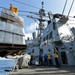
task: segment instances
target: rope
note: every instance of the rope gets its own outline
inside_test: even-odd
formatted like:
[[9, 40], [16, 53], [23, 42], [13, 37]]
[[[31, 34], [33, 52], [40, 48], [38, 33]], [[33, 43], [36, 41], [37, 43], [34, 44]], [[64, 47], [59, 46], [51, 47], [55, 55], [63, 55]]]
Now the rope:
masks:
[[66, 7], [67, 1], [68, 0], [66, 0], [63, 11], [62, 12], [62, 16], [64, 12]]
[[69, 16], [71, 10], [74, 2], [74, 0], [73, 0], [69, 11], [67, 16]]

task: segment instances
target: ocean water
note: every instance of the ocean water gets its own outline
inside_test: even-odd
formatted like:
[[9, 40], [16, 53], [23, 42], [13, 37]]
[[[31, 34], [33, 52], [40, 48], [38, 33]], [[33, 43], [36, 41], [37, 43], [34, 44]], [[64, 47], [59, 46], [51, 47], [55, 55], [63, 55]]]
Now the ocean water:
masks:
[[0, 58], [0, 75], [8, 75], [10, 73], [5, 71], [6, 70], [12, 70], [13, 66], [14, 68], [15, 61], [16, 60], [12, 59]]

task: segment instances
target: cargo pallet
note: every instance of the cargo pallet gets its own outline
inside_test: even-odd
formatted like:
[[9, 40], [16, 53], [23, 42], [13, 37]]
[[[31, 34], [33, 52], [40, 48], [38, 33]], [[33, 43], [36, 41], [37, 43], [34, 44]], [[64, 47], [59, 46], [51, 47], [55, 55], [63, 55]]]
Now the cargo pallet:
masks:
[[0, 43], [0, 56], [3, 57], [9, 55], [7, 54], [12, 55], [17, 54], [18, 55], [23, 53], [27, 47], [28, 46], [21, 44], [23, 45], [19, 44], [12, 44], [4, 43]]

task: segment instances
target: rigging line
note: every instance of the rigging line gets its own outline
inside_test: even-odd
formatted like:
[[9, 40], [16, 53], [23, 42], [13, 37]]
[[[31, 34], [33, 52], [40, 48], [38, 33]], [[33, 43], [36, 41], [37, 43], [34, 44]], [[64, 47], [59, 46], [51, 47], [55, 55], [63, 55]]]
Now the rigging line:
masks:
[[19, 14], [17, 15], [22, 16], [26, 16], [27, 18], [27, 15]]
[[[33, 12], [21, 10], [17, 10], [20, 12], [26, 12], [31, 13]], [[0, 6], [0, 8], [6, 8], [4, 7]], [[36, 11], [35, 13], [37, 13]]]
[[67, 16], [69, 16], [71, 10], [74, 3], [74, 0], [73, 0], [69, 11]]
[[22, 12], [34, 13], [39, 13], [37, 12], [33, 12], [29, 11], [19, 10], [17, 11]]
[[28, 15], [24, 15], [18, 14], [21, 16], [25, 16], [25, 17], [33, 19], [37, 24], [39, 23], [33, 18], [31, 17], [28, 17]]
[[[12, 0], [12, 1], [22, 4], [32, 7], [37, 9], [41, 9], [41, 8], [30, 5], [26, 3], [21, 2], [16, 0]], [[48, 10], [46, 10], [44, 11], [48, 12]]]
[[33, 14], [39, 16], [37, 15], [41, 15], [37, 12], [32, 12], [28, 11], [18, 10], [19, 12], [23, 12]]
[[[17, 14], [21, 16], [26, 16], [27, 17], [29, 15], [25, 14]], [[37, 19], [39, 17], [37, 14]], [[35, 15], [34, 17], [36, 17]]]
[[[25, 14], [17, 14], [21, 16], [26, 16], [26, 17], [29, 15]], [[69, 21], [75, 21], [75, 20], [69, 19]], [[74, 17], [72, 16], [68, 16], [72, 18]], [[47, 16], [46, 15], [46, 17], [47, 17]], [[28, 17], [28, 18], [29, 18], [30, 17]], [[38, 17], [37, 16], [37, 18], [38, 18]]]
[[64, 12], [66, 7], [67, 3], [68, 0], [66, 0], [62, 13], [62, 16]]
[[32, 14], [39, 16], [40, 14], [38, 12], [34, 12], [26, 11], [19, 10], [19, 12], [24, 12]]
[[[32, 13], [30, 14], [34, 13], [39, 13], [37, 12], [33, 12], [21, 10], [18, 10], [19, 12], [23, 12]], [[0, 8], [4, 8], [7, 9], [5, 7], [0, 6]], [[73, 18], [75, 17], [73, 16], [68, 16]], [[1, 10], [0, 12], [2, 12]], [[47, 15], [46, 17], [48, 17]], [[46, 14], [47, 14], [47, 13], [46, 12]], [[38, 14], [38, 15], [39, 15], [40, 14]], [[53, 15], [53, 14], [52, 13], [52, 15]]]
[[35, 22], [39, 25], [39, 24], [36, 20], [32, 18]]
[[0, 6], [0, 8], [6, 8], [1, 6]]
[[[17, 10], [20, 12], [24, 12], [37, 15], [38, 17], [39, 13], [37, 12], [33, 12], [29, 11]], [[4, 8], [7, 9], [5, 7], [0, 6], [0, 8]], [[20, 15], [23, 16], [25, 15]], [[1, 11], [0, 10], [0, 12], [1, 12]], [[46, 12], [46, 14], [47, 14], [47, 13]]]
[[[32, 11], [34, 12], [29, 11], [17, 10], [20, 12], [24, 12], [37, 15], [40, 15], [39, 12], [36, 12]], [[46, 12], [45, 14], [47, 14]]]
[[24, 16], [28, 18], [31, 18], [27, 16], [29, 15], [21, 14], [17, 14], [20, 16]]
[[[29, 11], [17, 10], [20, 12], [24, 12], [34, 14], [39, 15], [38, 12], [33, 12]], [[6, 8], [4, 7], [0, 6], [0, 8]]]
[[[27, 11], [19, 10], [17, 11], [22, 12], [33, 13], [33, 12]], [[0, 8], [6, 8], [1, 6], [0, 6]], [[39, 12], [34, 12], [36, 13], [37, 13]]]
[[40, 9], [40, 8], [30, 5], [26, 3], [21, 2], [16, 0], [12, 0], [12, 1], [16, 1], [15, 2], [23, 4], [34, 8]]
[[23, 12], [32, 13], [29, 11], [18, 10], [19, 12]]

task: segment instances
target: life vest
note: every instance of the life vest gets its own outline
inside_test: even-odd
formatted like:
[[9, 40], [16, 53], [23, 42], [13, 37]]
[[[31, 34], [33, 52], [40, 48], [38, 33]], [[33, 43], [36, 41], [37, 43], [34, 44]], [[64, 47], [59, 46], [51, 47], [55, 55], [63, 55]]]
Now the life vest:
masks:
[[58, 58], [58, 54], [56, 53], [54, 53], [54, 57], [57, 58]]
[[48, 59], [51, 59], [51, 57], [49, 53], [48, 55]]

